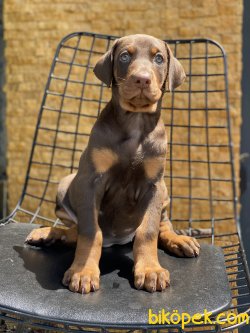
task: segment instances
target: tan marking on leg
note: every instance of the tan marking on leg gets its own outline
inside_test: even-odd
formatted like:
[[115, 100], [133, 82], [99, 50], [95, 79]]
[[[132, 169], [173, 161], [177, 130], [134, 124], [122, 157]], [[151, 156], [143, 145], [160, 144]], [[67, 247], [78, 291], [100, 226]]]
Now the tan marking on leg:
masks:
[[101, 256], [102, 242], [102, 234], [101, 230], [98, 230], [95, 235], [92, 239], [83, 235], [78, 235], [77, 242], [77, 246], [74, 260], [70, 268], [65, 272], [63, 280], [63, 284], [69, 287], [70, 290], [74, 292], [79, 292], [85, 294], [91, 291], [95, 291], [99, 289], [99, 281], [100, 277], [99, 262]]
[[156, 178], [161, 169], [163, 169], [165, 160], [165, 158], [161, 157], [154, 157], [150, 158], [146, 158], [143, 163], [144, 163], [144, 167], [145, 173], [147, 178], [152, 179]]
[[162, 178], [161, 183], [161, 185], [163, 189], [163, 199], [164, 197], [163, 204], [161, 214], [161, 221], [167, 221], [169, 220], [168, 217], [167, 207], [170, 202], [170, 197], [169, 197], [167, 188], [165, 183], [164, 178]]
[[143, 288], [150, 292], [161, 291], [168, 287], [170, 283], [169, 272], [161, 266], [158, 260], [157, 243], [157, 231], [153, 232], [149, 230], [150, 227], [148, 221], [150, 215], [146, 212], [142, 223], [136, 232], [133, 248], [134, 260], [135, 264], [134, 269], [134, 281], [136, 289], [141, 289]]
[[108, 171], [114, 164], [118, 163], [118, 155], [110, 149], [106, 148], [102, 148], [100, 149], [94, 148], [92, 152], [92, 160], [94, 164], [95, 168], [98, 173], [104, 173]]
[[30, 234], [27, 237], [25, 241], [27, 244], [32, 245], [39, 246], [46, 245], [46, 246], [54, 244], [57, 241], [61, 241], [67, 245], [72, 245], [76, 243], [77, 235], [77, 227], [75, 226], [73, 227], [68, 229], [53, 227], [48, 227], [40, 228], [32, 230]]
[[177, 235], [174, 231], [171, 223], [168, 219], [167, 221], [161, 221], [160, 225], [159, 238], [159, 243], [162, 248], [171, 252], [175, 254], [180, 257], [194, 257], [199, 255], [200, 250], [200, 246], [198, 242], [195, 238], [188, 236], [181, 235]]

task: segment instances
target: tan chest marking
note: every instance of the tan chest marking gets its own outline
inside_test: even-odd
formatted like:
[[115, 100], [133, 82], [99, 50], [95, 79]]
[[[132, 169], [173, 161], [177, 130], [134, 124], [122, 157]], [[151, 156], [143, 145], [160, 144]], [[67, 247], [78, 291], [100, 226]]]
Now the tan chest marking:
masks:
[[155, 157], [151, 158], [146, 158], [143, 163], [145, 172], [147, 178], [152, 179], [156, 178], [161, 169], [165, 168], [164, 167], [165, 159], [164, 157]]
[[92, 160], [94, 164], [95, 168], [98, 173], [104, 173], [108, 171], [111, 167], [117, 163], [118, 163], [118, 155], [110, 149], [106, 148], [102, 148], [100, 149], [94, 148], [92, 152]]

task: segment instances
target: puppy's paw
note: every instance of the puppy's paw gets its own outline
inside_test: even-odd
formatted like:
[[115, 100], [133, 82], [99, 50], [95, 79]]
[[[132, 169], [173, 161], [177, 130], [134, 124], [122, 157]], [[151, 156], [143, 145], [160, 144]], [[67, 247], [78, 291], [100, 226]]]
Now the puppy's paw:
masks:
[[170, 275], [168, 271], [160, 266], [160, 265], [150, 267], [146, 267], [141, 265], [138, 267], [136, 264], [134, 271], [134, 283], [136, 288], [139, 289], [144, 289], [150, 292], [161, 291], [162, 291], [168, 287], [169, 287], [170, 283]]
[[86, 294], [92, 291], [95, 291], [99, 289], [100, 277], [100, 272], [98, 267], [87, 267], [81, 268], [81, 266], [76, 266], [78, 265], [73, 264], [65, 273], [62, 281], [63, 285], [67, 286], [72, 292], [78, 292], [84, 294]]
[[161, 240], [161, 245], [166, 249], [178, 256], [181, 257], [196, 257], [199, 255], [200, 251], [200, 246], [198, 242], [195, 238], [187, 236], [181, 235], [174, 235], [166, 239]]
[[25, 243], [30, 245], [41, 246], [46, 245], [44, 246], [49, 246], [56, 242], [58, 240], [63, 240], [64, 234], [63, 229], [56, 228], [50, 227], [43, 227], [45, 228], [40, 228], [32, 230], [30, 234], [26, 237]]

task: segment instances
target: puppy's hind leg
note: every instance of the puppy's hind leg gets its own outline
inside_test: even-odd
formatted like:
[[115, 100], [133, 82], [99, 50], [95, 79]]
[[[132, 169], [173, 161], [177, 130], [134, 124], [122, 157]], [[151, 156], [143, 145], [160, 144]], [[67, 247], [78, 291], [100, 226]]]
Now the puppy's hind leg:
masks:
[[167, 207], [170, 201], [169, 198], [166, 186], [164, 182], [162, 182], [162, 186], [165, 192], [163, 205], [161, 213], [161, 218], [159, 234], [158, 241], [159, 239], [159, 246], [163, 249], [171, 252], [180, 257], [194, 257], [199, 255], [200, 250], [200, 246], [197, 240], [193, 237], [188, 236], [184, 235], [177, 235], [173, 229], [173, 227], [170, 221], [168, 216]]
[[167, 212], [165, 210], [164, 215], [162, 212], [162, 217], [164, 216], [163, 221], [162, 219], [160, 223], [159, 240], [159, 246], [163, 249], [171, 252], [180, 257], [195, 257], [199, 255], [200, 250], [200, 246], [197, 240], [193, 237], [188, 236], [184, 235], [177, 235], [173, 229], [172, 225], [170, 221], [167, 216]]
[[61, 242], [67, 245], [75, 245], [77, 238], [77, 227], [73, 212], [70, 215], [70, 209], [64, 208], [66, 206], [67, 208], [67, 192], [70, 185], [72, 181], [76, 174], [72, 174], [64, 178], [63, 178], [59, 184], [57, 193], [56, 202], [55, 214], [67, 228], [53, 227], [43, 227], [33, 230], [27, 237], [25, 241], [26, 244], [37, 246], [49, 246], [57, 242]]
[[53, 244], [58, 241], [70, 246], [75, 244], [77, 239], [77, 227], [76, 225], [72, 227], [65, 229], [57, 227], [45, 227], [39, 228], [32, 230], [30, 234], [27, 237], [25, 241], [26, 244], [37, 246], [49, 246]]

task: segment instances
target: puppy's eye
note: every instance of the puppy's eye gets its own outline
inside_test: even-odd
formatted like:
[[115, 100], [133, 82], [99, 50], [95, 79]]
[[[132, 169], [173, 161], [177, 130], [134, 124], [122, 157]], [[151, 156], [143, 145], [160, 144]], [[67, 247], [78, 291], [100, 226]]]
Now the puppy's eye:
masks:
[[157, 53], [154, 58], [154, 60], [158, 65], [162, 64], [164, 60], [163, 56], [159, 53]]
[[124, 52], [120, 55], [120, 60], [123, 62], [129, 62], [131, 58], [130, 54], [126, 51]]

